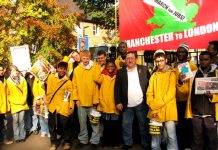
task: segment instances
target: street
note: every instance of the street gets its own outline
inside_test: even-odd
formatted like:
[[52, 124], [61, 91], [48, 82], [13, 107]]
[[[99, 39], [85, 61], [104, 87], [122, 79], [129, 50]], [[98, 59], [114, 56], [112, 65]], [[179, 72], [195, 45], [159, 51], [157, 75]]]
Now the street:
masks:
[[[41, 137], [39, 133], [39, 135], [33, 135], [33, 134], [29, 136], [25, 142], [21, 143], [14, 143], [10, 145], [0, 145], [0, 150], [49, 150], [50, 145], [50, 141], [48, 137]], [[142, 149], [139, 144], [135, 144], [131, 150], [142, 150]], [[119, 150], [119, 148], [108, 148], [107, 150]], [[107, 149], [105, 148], [101, 148], [103, 147], [99, 146], [98, 150], [105, 150]], [[63, 148], [60, 144], [57, 150], [62, 150]], [[86, 147], [80, 150], [88, 150], [89, 146]], [[76, 150], [73, 146], [71, 149], [72, 150]], [[75, 144], [75, 142], [72, 143]]]

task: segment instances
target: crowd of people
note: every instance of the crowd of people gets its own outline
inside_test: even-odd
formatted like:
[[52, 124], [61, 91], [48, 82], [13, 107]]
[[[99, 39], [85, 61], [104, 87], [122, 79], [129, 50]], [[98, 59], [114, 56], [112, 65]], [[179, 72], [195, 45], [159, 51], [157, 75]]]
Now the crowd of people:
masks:
[[[199, 56], [199, 66], [189, 60], [189, 47], [186, 43], [179, 44], [176, 54], [177, 58], [175, 62], [170, 65], [167, 61], [167, 56], [164, 50], [156, 50], [153, 56], [154, 66], [153, 71], [148, 71], [146, 66], [139, 65], [137, 58], [137, 53], [133, 51], [127, 51], [127, 45], [124, 41], [119, 44], [119, 52], [120, 56], [114, 61], [107, 58], [105, 51], [98, 51], [97, 57], [97, 61], [91, 60], [91, 54], [87, 49], [80, 52], [73, 50], [69, 56], [65, 56], [57, 65], [56, 70], [52, 70], [45, 81], [40, 80], [29, 71], [23, 76], [15, 65], [8, 66], [6, 71], [6, 67], [0, 64], [0, 142], [3, 144], [8, 144], [24, 142], [30, 134], [41, 134], [42, 137], [49, 136], [51, 144], [50, 150], [56, 150], [58, 146], [58, 141], [61, 137], [64, 150], [68, 150], [71, 148], [73, 139], [78, 138], [75, 148], [80, 149], [89, 144], [89, 150], [96, 150], [101, 142], [102, 147], [126, 150], [130, 149], [133, 145], [133, 132], [137, 131], [133, 127], [136, 117], [140, 138], [140, 142], [143, 149], [148, 150], [159, 150], [163, 149], [172, 150], [183, 150], [188, 147], [194, 150], [217, 150], [218, 95], [207, 91], [202, 94], [196, 94], [196, 78], [218, 77], [218, 41], [210, 41], [205, 51], [201, 52]], [[188, 63], [193, 75], [192, 77], [187, 78], [179, 69], [179, 64]], [[13, 139], [10, 139], [6, 133], [9, 123], [9, 116], [13, 117]], [[43, 111], [45, 115], [39, 115], [38, 111]], [[103, 125], [103, 132], [100, 131]]]

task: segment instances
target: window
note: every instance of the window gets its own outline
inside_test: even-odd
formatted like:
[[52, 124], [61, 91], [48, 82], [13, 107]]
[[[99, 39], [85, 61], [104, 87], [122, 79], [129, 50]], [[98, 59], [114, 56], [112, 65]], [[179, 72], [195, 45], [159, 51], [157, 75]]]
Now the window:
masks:
[[97, 25], [93, 25], [93, 35], [99, 35], [99, 30]]

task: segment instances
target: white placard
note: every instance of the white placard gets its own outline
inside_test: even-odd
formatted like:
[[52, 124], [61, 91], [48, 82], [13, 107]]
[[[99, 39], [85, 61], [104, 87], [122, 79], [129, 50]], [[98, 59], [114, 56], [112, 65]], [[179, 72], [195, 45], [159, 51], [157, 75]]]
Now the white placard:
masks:
[[186, 76], [184, 80], [183, 78], [183, 81], [192, 77], [193, 77], [193, 74], [190, 68], [190, 66], [188, 62], [183, 63], [178, 65], [179, 72], [185, 75]]
[[30, 58], [29, 49], [28, 45], [22, 45], [24, 46], [20, 46], [10, 47], [10, 50], [12, 58], [12, 64], [18, 67], [19, 71], [26, 71], [30, 69], [31, 67], [31, 62]]
[[217, 94], [218, 92], [218, 77], [206, 77], [202, 78], [196, 78], [195, 81], [195, 94], [203, 94], [207, 91], [210, 91], [210, 93], [215, 94]]

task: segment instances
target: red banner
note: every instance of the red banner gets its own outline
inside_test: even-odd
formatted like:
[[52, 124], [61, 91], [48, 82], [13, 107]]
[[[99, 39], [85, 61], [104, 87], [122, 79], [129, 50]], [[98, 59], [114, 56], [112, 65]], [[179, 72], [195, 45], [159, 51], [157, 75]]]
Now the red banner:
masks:
[[171, 50], [178, 48], [179, 44], [183, 43], [187, 43], [191, 49], [206, 48], [209, 41], [214, 40], [218, 40], [218, 15], [217, 2], [214, 0], [147, 0], [120, 0], [119, 3], [120, 34], [120, 39], [126, 41], [130, 50], [154, 50], [158, 49]]

